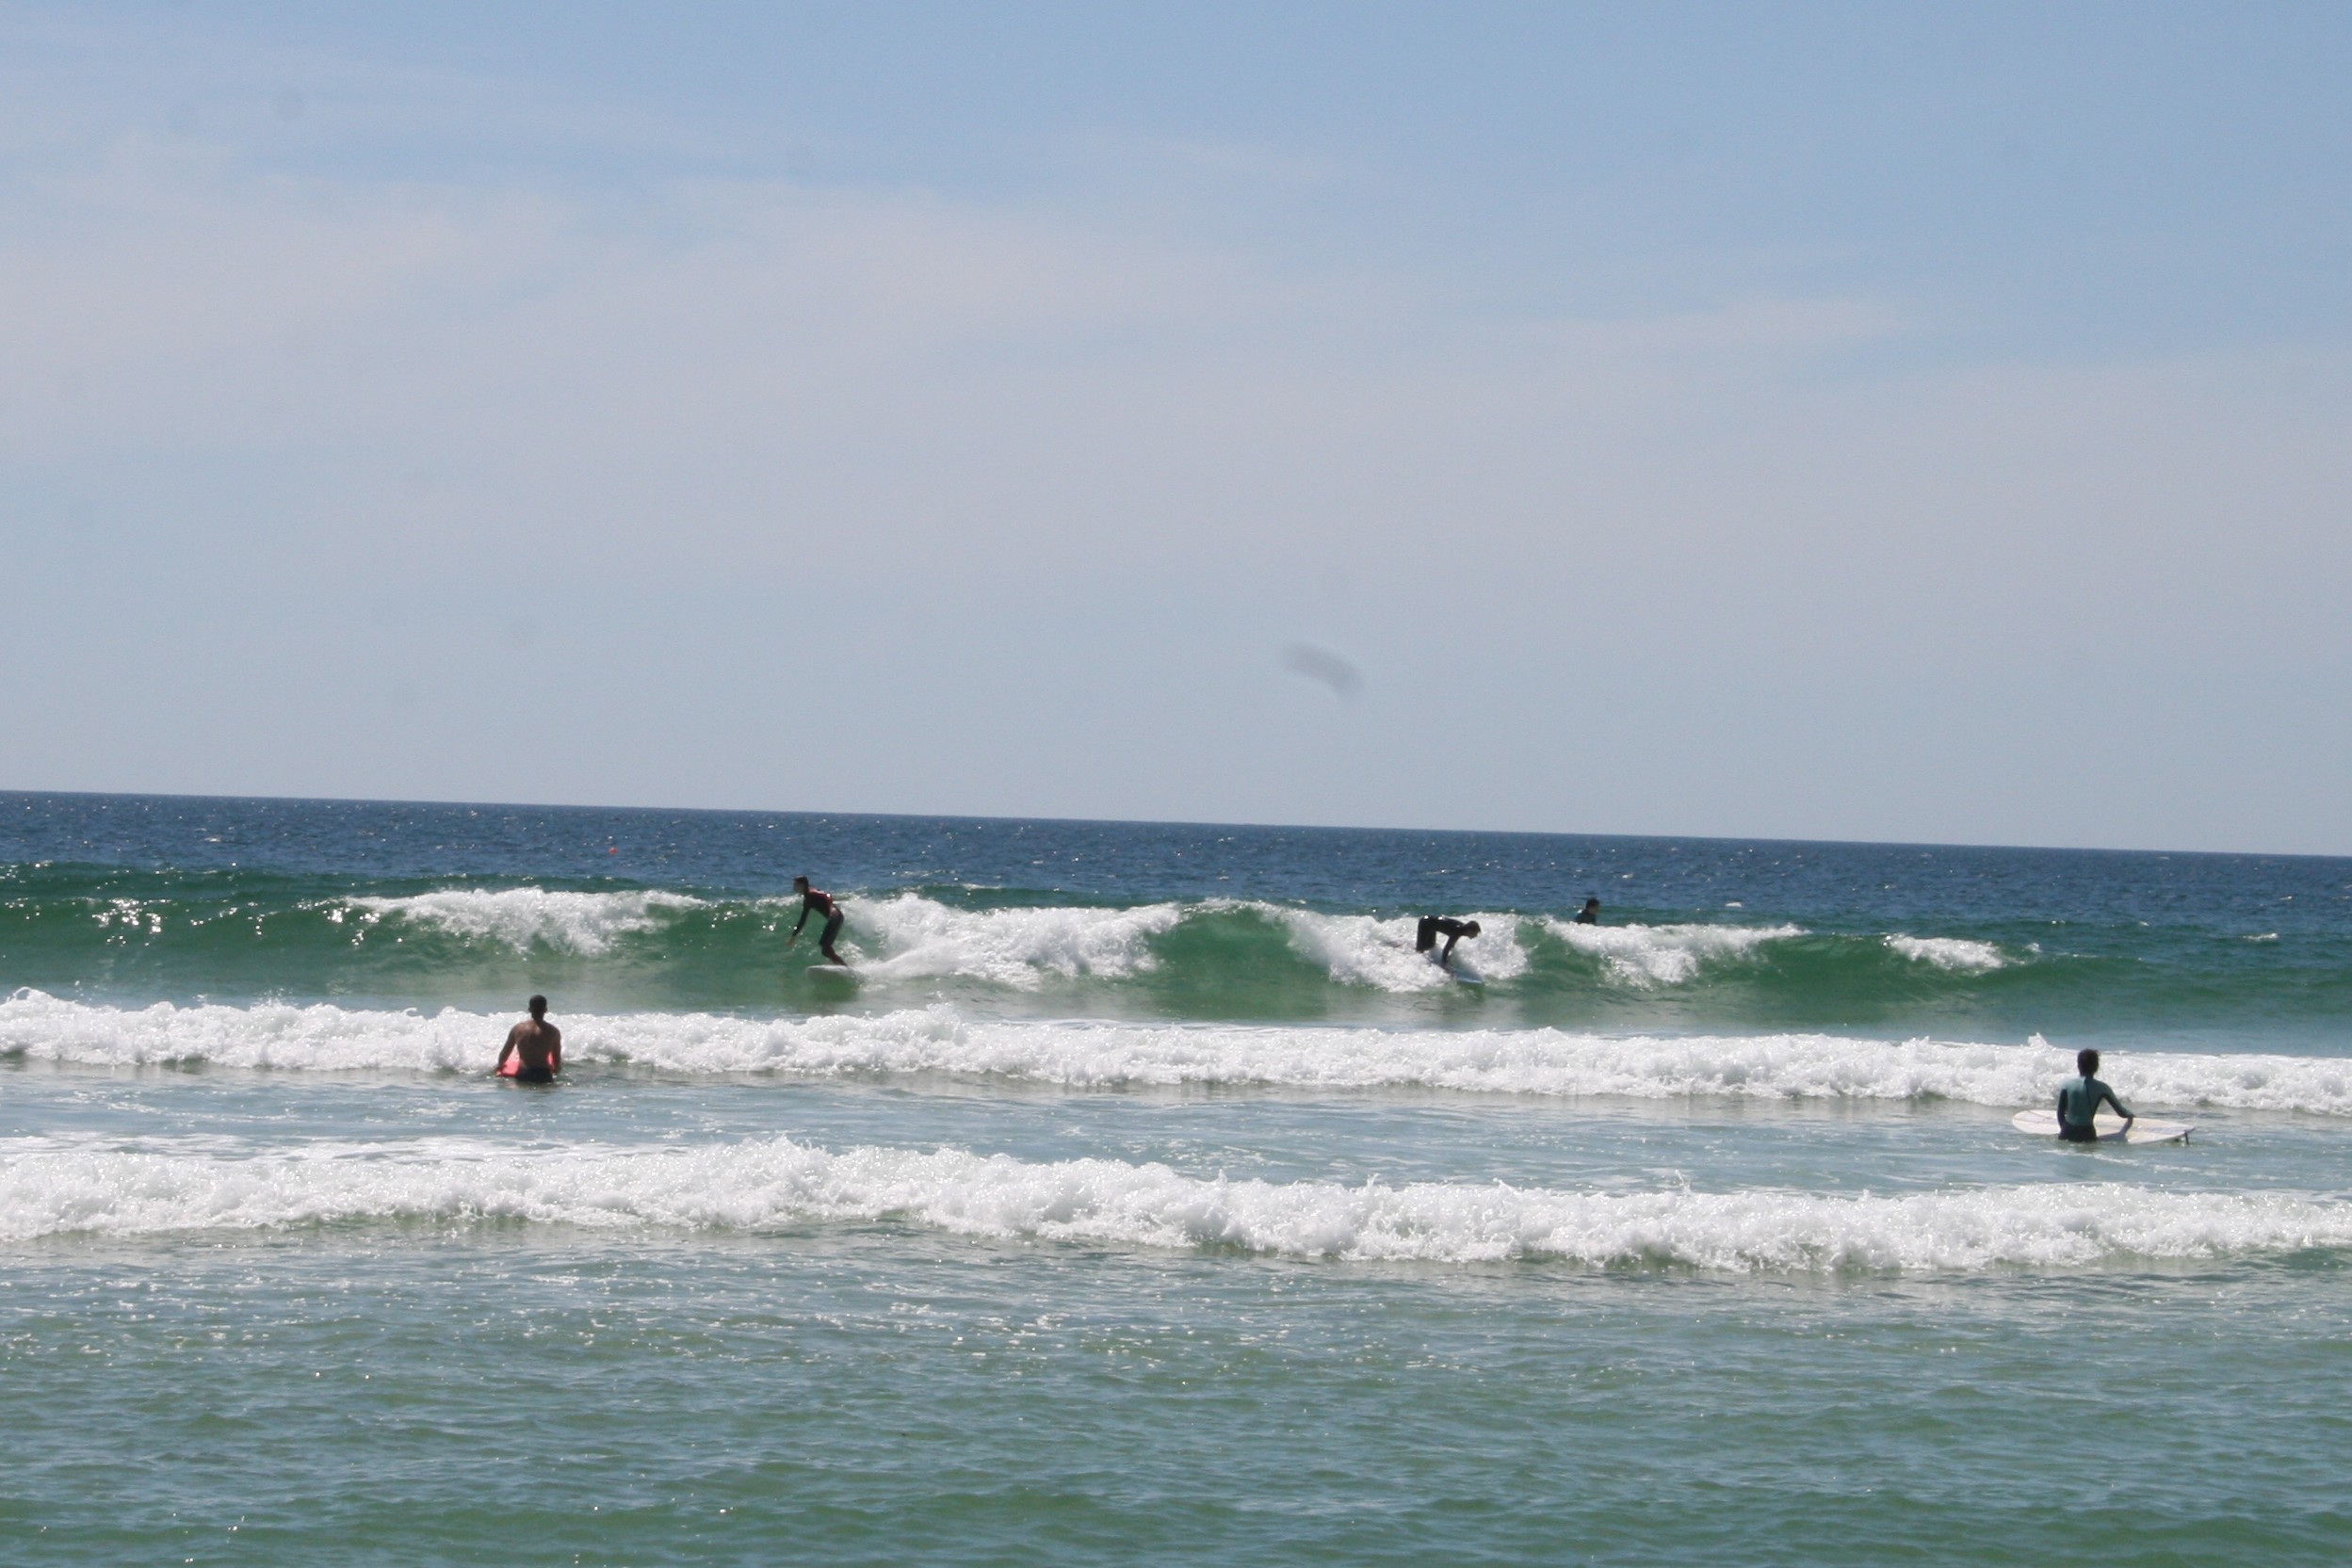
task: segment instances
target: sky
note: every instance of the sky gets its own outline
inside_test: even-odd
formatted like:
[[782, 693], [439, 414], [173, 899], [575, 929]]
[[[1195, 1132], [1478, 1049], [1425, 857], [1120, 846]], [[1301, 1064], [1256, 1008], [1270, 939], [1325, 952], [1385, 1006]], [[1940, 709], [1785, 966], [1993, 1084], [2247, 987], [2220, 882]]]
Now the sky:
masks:
[[2228, 5], [227, 5], [0, 6], [0, 787], [2352, 853], [2352, 8]]

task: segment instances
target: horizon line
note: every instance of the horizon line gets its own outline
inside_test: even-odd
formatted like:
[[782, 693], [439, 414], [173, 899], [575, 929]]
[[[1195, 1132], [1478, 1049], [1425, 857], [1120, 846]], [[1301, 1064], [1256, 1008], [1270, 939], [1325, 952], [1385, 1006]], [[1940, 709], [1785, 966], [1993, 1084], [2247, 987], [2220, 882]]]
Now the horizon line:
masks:
[[1355, 832], [1802, 846], [1806, 847], [2086, 854], [2352, 861], [2352, 855], [2294, 850], [2198, 849], [2101, 845], [1991, 844], [1944, 840], [1890, 840], [1680, 832], [1578, 832], [1500, 828], [1444, 828], [1375, 824], [1287, 823], [1209, 819], [1028, 816], [978, 813], [905, 812], [714, 806], [657, 806], [582, 802], [490, 800], [161, 791], [0, 789], [0, 798], [238, 802], [358, 806], [409, 806], [443, 809], [564, 812], [615, 812], [746, 816], [784, 816], [1079, 826], [1235, 829], [1262, 832]]

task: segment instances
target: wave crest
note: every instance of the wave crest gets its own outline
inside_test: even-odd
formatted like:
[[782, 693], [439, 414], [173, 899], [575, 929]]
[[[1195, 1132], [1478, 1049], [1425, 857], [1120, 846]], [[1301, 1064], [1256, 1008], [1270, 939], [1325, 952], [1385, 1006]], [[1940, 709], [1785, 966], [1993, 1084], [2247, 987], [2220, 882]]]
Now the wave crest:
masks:
[[883, 956], [864, 965], [868, 974], [896, 978], [955, 975], [1024, 989], [1039, 986], [1047, 976], [1121, 978], [1157, 967], [1149, 939], [1174, 928], [1188, 913], [1184, 906], [1169, 903], [1126, 908], [1043, 906], [963, 911], [910, 892], [889, 899], [847, 904], [850, 929], [870, 933], [881, 945]]
[[402, 897], [364, 897], [350, 899], [345, 907], [369, 927], [387, 921], [412, 924], [469, 940], [488, 940], [523, 952], [537, 946], [586, 956], [602, 955], [620, 937], [656, 928], [665, 913], [707, 907], [702, 899], [660, 891], [585, 892], [522, 887], [507, 889], [446, 889]]
[[[876, 1015], [766, 1020], [706, 1014], [643, 1013], [563, 1016], [568, 1061], [681, 1074], [948, 1075], [1001, 1077], [1075, 1088], [1231, 1086], [1353, 1091], [1389, 1088], [1577, 1098], [1903, 1101], [1935, 1099], [2013, 1108], [2047, 1104], [2072, 1069], [2070, 1055], [2036, 1038], [2025, 1044], [1873, 1040], [1799, 1033], [1749, 1036], [1609, 1037], [1549, 1029], [1424, 1031], [1359, 1028], [971, 1021], [940, 1005]], [[102, 1067], [198, 1064], [280, 1071], [479, 1072], [489, 1068], [510, 1020], [448, 1010], [435, 1015], [288, 1005], [109, 1008], [21, 991], [0, 1004], [0, 1055]], [[2110, 1052], [2108, 1075], [2135, 1107], [2240, 1109], [2352, 1116], [2352, 1059], [2273, 1055]]]
[[1091, 1158], [1037, 1163], [965, 1152], [859, 1147], [835, 1152], [778, 1138], [692, 1148], [495, 1152], [456, 1156], [433, 1148], [330, 1147], [248, 1158], [151, 1151], [42, 1149], [0, 1155], [0, 1237], [20, 1241], [64, 1234], [135, 1236], [377, 1220], [514, 1220], [608, 1228], [758, 1229], [811, 1220], [897, 1221], [965, 1236], [1186, 1249], [1214, 1247], [1300, 1257], [1430, 1263], [1553, 1261], [1595, 1266], [1669, 1265], [1747, 1272], [1980, 1270], [1999, 1267], [2080, 1267], [2120, 1258], [2192, 1259], [2352, 1245], [2352, 1205], [2287, 1195], [2168, 1192], [2122, 1184], [2037, 1184], [1888, 1197], [1675, 1190], [1625, 1194], [1448, 1183], [1392, 1186], [1190, 1178], [1164, 1166]]
[[1695, 978], [1703, 966], [1714, 962], [1744, 959], [1765, 943], [1806, 935], [1802, 929], [1790, 924], [1764, 928], [1711, 925], [1622, 926], [1585, 925], [1549, 917], [1544, 923], [1552, 935], [1575, 951], [1601, 959], [1611, 978], [1640, 988], [1682, 984]]
[[1884, 938], [1887, 946], [1905, 958], [1950, 972], [1972, 974], [1987, 973], [2007, 966], [2008, 960], [1993, 943], [1959, 938], [1922, 938], [1891, 933]]
[[[1454, 983], [1449, 974], [1414, 946], [1418, 922], [1415, 916], [1385, 919], [1367, 915], [1337, 915], [1289, 908], [1255, 906], [1287, 930], [1294, 951], [1324, 969], [1336, 982], [1402, 994], [1439, 989]], [[1466, 975], [1486, 980], [1505, 980], [1523, 974], [1529, 958], [1519, 942], [1517, 916], [1480, 913], [1462, 916], [1479, 922], [1482, 933], [1456, 946], [1453, 964]]]

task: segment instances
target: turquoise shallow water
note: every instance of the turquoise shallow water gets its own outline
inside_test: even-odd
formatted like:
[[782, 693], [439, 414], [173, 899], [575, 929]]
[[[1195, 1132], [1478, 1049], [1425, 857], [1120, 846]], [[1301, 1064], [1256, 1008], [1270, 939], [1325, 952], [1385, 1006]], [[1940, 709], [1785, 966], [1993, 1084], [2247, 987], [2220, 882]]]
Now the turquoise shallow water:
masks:
[[[544, 812], [432, 808], [13, 798], [0, 1009], [0, 1371], [10, 1417], [0, 1557], [31, 1562], [1385, 1561], [2340, 1561], [2352, 1544], [2342, 1479], [2352, 1454], [2352, 1061], [2345, 1058], [2344, 863], [1883, 849]], [[2199, 1125], [2185, 1147], [2068, 1150], [2010, 1130], [2089, 1040], [2126, 1095]], [[770, 901], [803, 864], [852, 898], [851, 940], [883, 975], [833, 995], [784, 961]], [[1430, 890], [1509, 923], [1483, 989], [1431, 982], [1387, 938]], [[574, 1044], [565, 1085], [529, 1091], [481, 1077], [518, 988], [546, 987]], [[1616, 936], [1552, 929], [1598, 884]], [[652, 841], [663, 858], [621, 876], [593, 859]]]

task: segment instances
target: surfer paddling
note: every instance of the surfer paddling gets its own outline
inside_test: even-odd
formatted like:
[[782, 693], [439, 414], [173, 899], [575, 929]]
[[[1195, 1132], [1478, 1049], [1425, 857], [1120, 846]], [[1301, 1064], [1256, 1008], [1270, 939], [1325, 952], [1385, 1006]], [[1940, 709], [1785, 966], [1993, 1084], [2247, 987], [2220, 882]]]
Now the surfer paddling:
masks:
[[2089, 1142], [2099, 1140], [2094, 1119], [2102, 1104], [2111, 1107], [2125, 1121], [2127, 1132], [2136, 1118], [2097, 1075], [2101, 1060], [2099, 1051], [2084, 1048], [2077, 1055], [2078, 1076], [2067, 1080], [2058, 1091], [2056, 1103], [2060, 1139], [2069, 1141]]
[[1442, 950], [1434, 957], [1438, 965], [1451, 971], [1452, 952], [1458, 941], [1479, 937], [1482, 929], [1476, 920], [1462, 921], [1436, 915], [1425, 915], [1419, 918], [1417, 929], [1416, 952], [1431, 953], [1440, 935], [1446, 939]]
[[[499, 1075], [511, 1076], [518, 1083], [552, 1084], [560, 1069], [561, 1037], [560, 1028], [544, 1020], [548, 1003], [543, 995], [534, 994], [528, 1000], [529, 1018], [512, 1026], [502, 1047], [495, 1072]], [[510, 1058], [515, 1061], [511, 1071], [509, 1067]]]
[[813, 912], [825, 917], [819, 941], [820, 950], [829, 963], [844, 968], [850, 967], [834, 946], [844, 922], [844, 916], [832, 896], [812, 886], [805, 875], [793, 879], [793, 889], [803, 899], [801, 913], [787, 939], [787, 949], [795, 944]]

